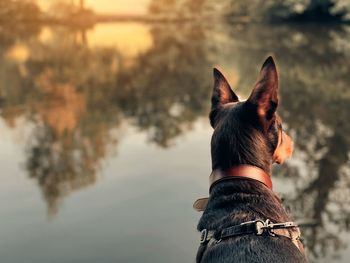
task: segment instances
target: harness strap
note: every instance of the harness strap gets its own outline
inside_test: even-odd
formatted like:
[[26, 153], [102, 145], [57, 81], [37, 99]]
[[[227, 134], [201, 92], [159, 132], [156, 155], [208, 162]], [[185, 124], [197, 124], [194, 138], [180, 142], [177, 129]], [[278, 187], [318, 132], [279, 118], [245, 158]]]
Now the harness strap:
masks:
[[[277, 236], [283, 236], [288, 238], [294, 241], [300, 239], [300, 232], [298, 228], [298, 225], [293, 222], [275, 223], [271, 223], [269, 219], [265, 221], [259, 219], [259, 220], [245, 222], [238, 225], [230, 226], [232, 227], [225, 228], [219, 232], [217, 231], [208, 231], [207, 229], [203, 229], [201, 232], [200, 244], [207, 244], [210, 242], [216, 243], [220, 242], [225, 239], [229, 238], [243, 235], [254, 234], [258, 236], [262, 235]], [[294, 236], [287, 231], [287, 235], [278, 230], [284, 230], [292, 228], [297, 229], [297, 236]]]
[[284, 237], [290, 239], [295, 246], [301, 251], [303, 251], [303, 247], [301, 242], [299, 226], [295, 222], [274, 223], [270, 223], [272, 222], [268, 219], [264, 221], [259, 219], [258, 220], [250, 221], [242, 223], [238, 225], [231, 226], [218, 231], [204, 229], [201, 231], [200, 246], [197, 255], [197, 262], [201, 262], [202, 258], [208, 246], [209, 247], [219, 243], [223, 240], [234, 237], [245, 235], [254, 234], [258, 236]]
[[254, 222], [250, 223], [244, 223], [240, 225], [229, 227], [222, 230], [221, 233], [220, 240], [236, 236], [242, 235], [253, 234], [257, 234], [258, 236], [258, 231], [257, 226], [258, 222]]

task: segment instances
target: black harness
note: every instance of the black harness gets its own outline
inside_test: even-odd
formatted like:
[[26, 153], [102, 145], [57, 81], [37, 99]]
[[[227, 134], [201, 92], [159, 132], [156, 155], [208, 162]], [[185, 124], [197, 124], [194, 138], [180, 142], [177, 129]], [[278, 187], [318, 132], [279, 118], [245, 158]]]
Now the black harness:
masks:
[[[201, 244], [198, 257], [198, 262], [200, 262], [203, 255], [208, 246], [212, 246], [219, 243], [223, 240], [234, 237], [239, 236], [253, 234], [260, 236], [285, 237], [289, 239], [294, 243], [300, 240], [300, 235], [299, 226], [293, 222], [273, 223], [268, 219], [264, 221], [259, 219], [258, 220], [250, 221], [246, 222], [236, 225], [225, 228], [220, 231], [210, 230], [204, 229], [201, 231], [200, 244]], [[275, 233], [281, 229], [295, 229], [290, 234], [288, 230], [288, 235], [280, 233]], [[293, 233], [297, 233], [294, 236]]]
[[[298, 228], [298, 225], [293, 222], [277, 223], [271, 223], [269, 219], [265, 221], [261, 220], [250, 221], [246, 222], [226, 228], [219, 232], [215, 231], [208, 231], [207, 229], [203, 229], [201, 232], [200, 244], [205, 244], [211, 241], [218, 243], [223, 240], [229, 238], [237, 236], [252, 234], [258, 235], [281, 236], [281, 235], [274, 232], [274, 230], [279, 229], [283, 229]], [[297, 237], [285, 236], [286, 237], [293, 240], [296, 240], [300, 238], [299, 234]]]

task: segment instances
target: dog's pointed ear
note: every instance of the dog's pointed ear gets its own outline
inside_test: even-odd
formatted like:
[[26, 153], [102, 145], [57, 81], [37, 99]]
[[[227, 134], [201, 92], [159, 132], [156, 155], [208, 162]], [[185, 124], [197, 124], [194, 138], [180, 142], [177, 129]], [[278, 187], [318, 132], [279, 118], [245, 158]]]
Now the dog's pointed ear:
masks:
[[275, 63], [272, 57], [270, 55], [264, 63], [262, 67], [259, 75], [258, 80], [250, 96], [247, 101], [251, 105], [252, 105], [255, 112], [263, 124], [269, 124], [273, 118], [277, 109], [278, 103], [278, 75]]
[[238, 102], [238, 99], [239, 100], [237, 96], [232, 90], [228, 82], [221, 72], [217, 69], [215, 67], [213, 71], [214, 79], [214, 85], [213, 92], [211, 100], [212, 105], [211, 106], [211, 111], [209, 116], [211, 125], [214, 127], [215, 123], [215, 119], [218, 112], [222, 106], [228, 103], [233, 102]]
[[231, 102], [235, 102], [239, 101], [237, 96], [232, 90], [228, 82], [221, 72], [217, 69], [215, 67], [213, 71], [214, 77], [214, 87], [212, 97], [212, 109]]

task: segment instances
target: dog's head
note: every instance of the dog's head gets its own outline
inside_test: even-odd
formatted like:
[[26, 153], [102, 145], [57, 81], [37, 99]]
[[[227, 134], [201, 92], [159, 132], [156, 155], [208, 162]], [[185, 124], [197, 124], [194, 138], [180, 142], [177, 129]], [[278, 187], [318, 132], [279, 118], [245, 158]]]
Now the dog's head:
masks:
[[212, 98], [212, 104], [211, 111], [209, 116], [211, 125], [214, 129], [211, 145], [212, 161], [212, 168], [224, 170], [236, 165], [245, 164], [253, 165], [261, 168], [266, 171], [269, 171], [272, 163], [275, 162], [281, 164], [287, 158], [291, 156], [293, 149], [293, 144], [291, 139], [282, 129], [282, 123], [281, 119], [276, 112], [279, 102], [278, 95], [278, 75], [275, 63], [272, 57], [268, 57], [262, 67], [256, 83], [249, 97], [246, 101], [240, 101], [238, 97], [233, 91], [225, 78], [219, 70], [214, 69], [214, 76], [215, 80]]

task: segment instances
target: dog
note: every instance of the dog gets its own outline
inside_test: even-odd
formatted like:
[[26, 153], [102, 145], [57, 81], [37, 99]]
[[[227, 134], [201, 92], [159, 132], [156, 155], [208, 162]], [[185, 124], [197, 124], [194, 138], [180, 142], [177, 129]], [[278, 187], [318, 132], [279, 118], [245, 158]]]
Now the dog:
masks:
[[278, 94], [278, 75], [274, 59], [270, 56], [264, 62], [256, 83], [247, 101], [240, 101], [221, 72], [214, 67], [214, 86], [211, 101], [211, 110], [209, 116], [210, 123], [214, 130], [211, 141], [212, 173], [210, 177], [210, 199], [204, 198], [195, 201], [194, 208], [203, 212], [197, 228], [201, 233], [201, 239], [196, 259], [196, 263], [217, 263], [240, 262], [260, 263], [307, 262], [303, 246], [300, 240], [300, 233], [298, 225], [291, 221], [278, 196], [272, 191], [271, 168], [273, 163], [281, 164], [293, 154], [293, 143], [291, 139], [282, 128], [282, 121], [276, 111], [279, 103]]

